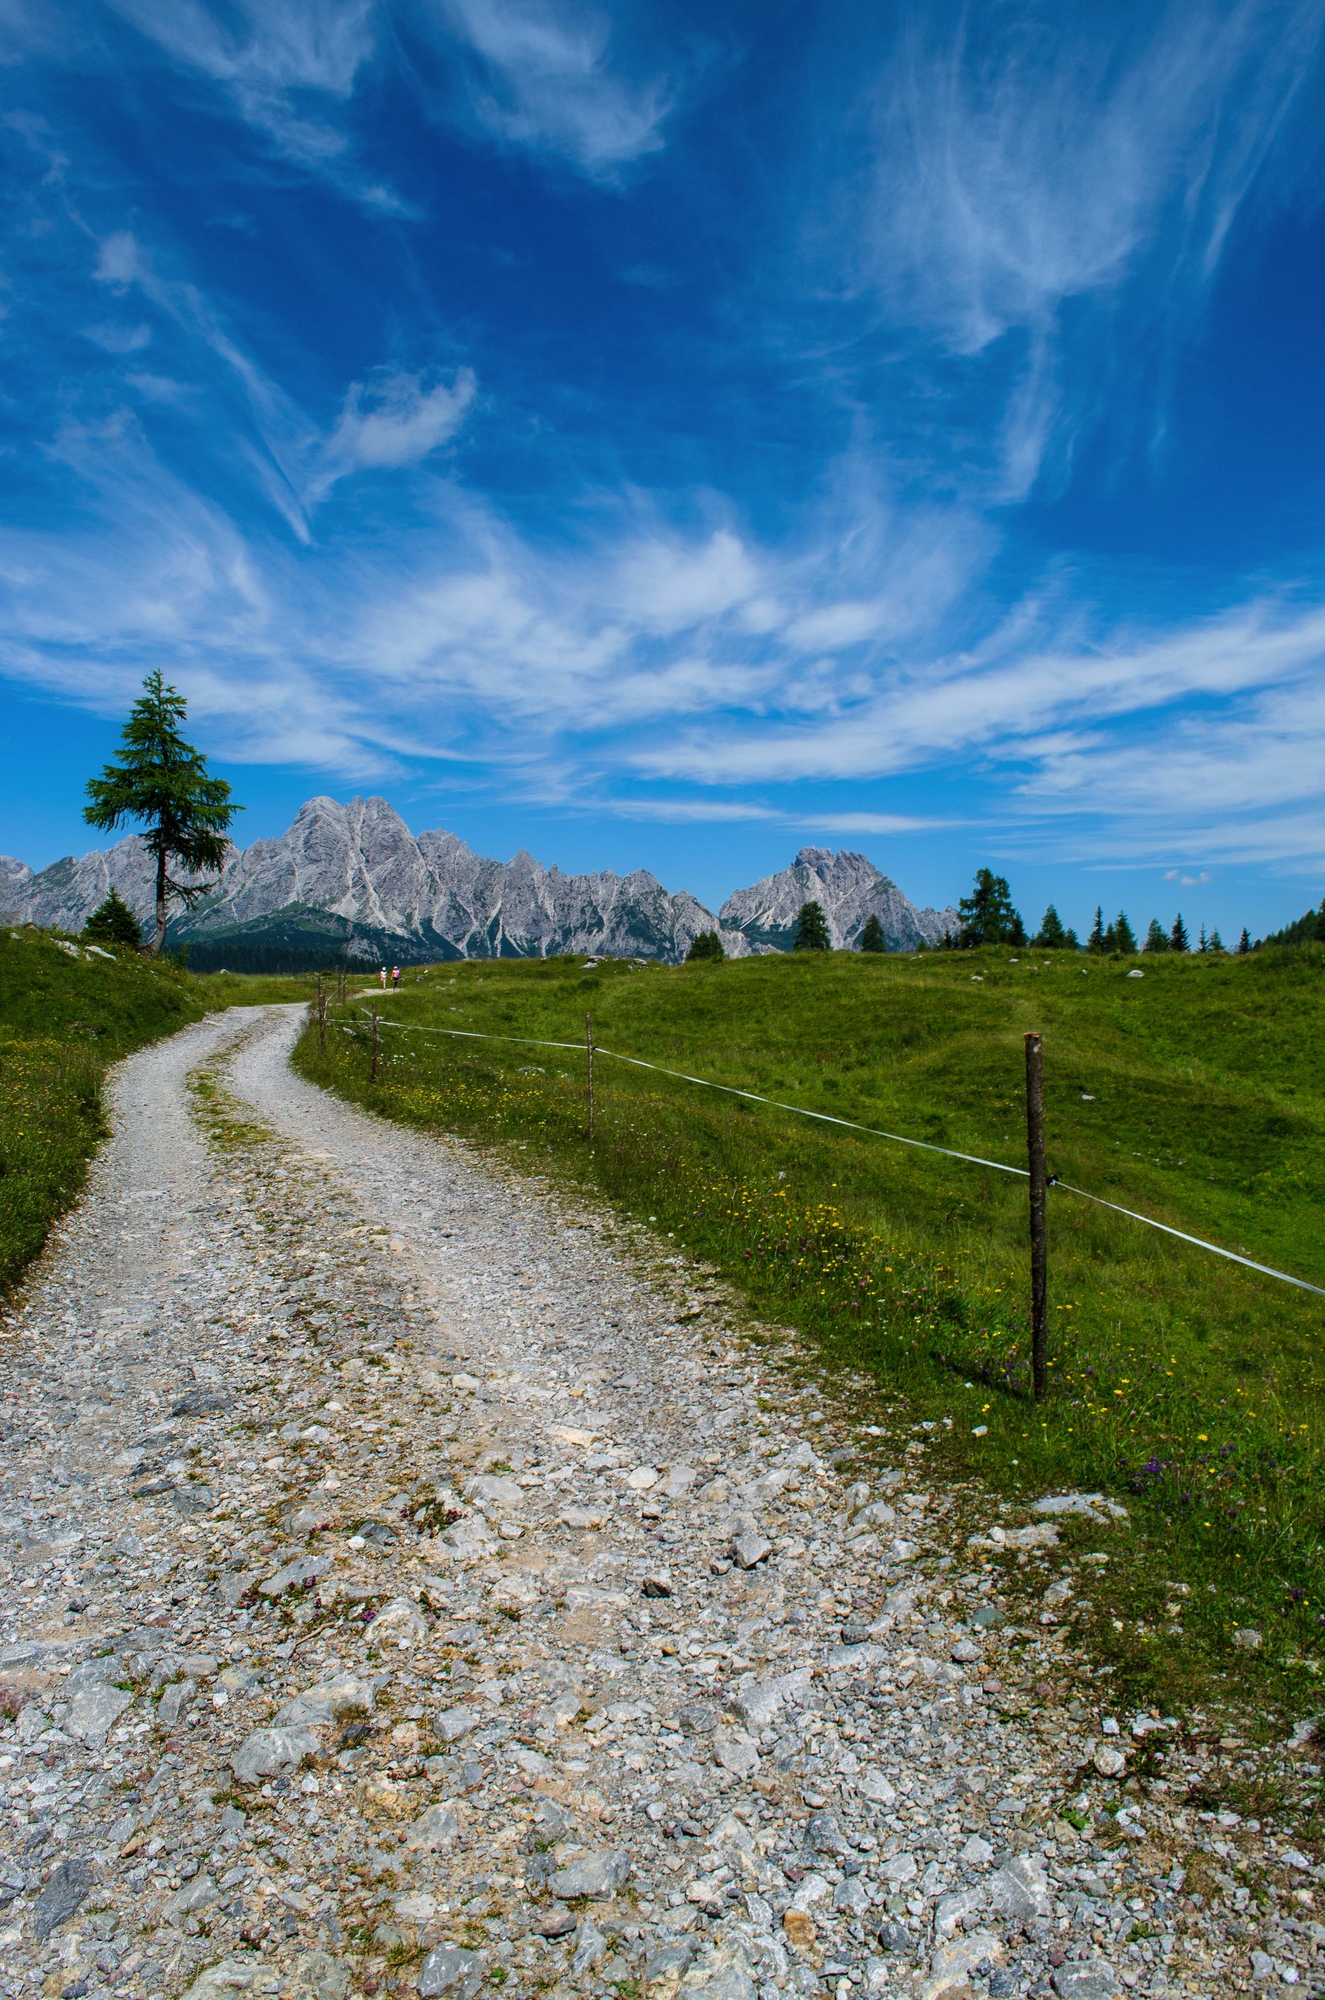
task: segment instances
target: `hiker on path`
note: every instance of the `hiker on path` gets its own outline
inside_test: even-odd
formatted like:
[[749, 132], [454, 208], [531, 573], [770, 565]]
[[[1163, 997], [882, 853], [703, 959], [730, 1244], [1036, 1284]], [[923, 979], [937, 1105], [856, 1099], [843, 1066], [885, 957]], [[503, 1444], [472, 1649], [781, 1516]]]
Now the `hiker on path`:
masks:
[[385, 966], [380, 967], [380, 985], [382, 990], [385, 991], [387, 986], [387, 972]]
[[392, 966], [391, 982], [392, 981], [392, 990], [397, 990], [400, 984], [401, 974], [399, 966]]

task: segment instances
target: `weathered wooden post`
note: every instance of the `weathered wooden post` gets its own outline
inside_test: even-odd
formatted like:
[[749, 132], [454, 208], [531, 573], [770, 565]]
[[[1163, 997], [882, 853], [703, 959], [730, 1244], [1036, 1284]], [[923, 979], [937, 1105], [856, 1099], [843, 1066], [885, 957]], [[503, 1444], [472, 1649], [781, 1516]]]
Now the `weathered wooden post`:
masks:
[[1042, 1050], [1042, 1036], [1037, 1032], [1025, 1033], [1027, 1121], [1029, 1168], [1029, 1218], [1031, 1253], [1031, 1313], [1033, 1390], [1036, 1401], [1044, 1401], [1048, 1392], [1047, 1325], [1047, 1186], [1045, 1162]]
[[586, 1011], [586, 1036], [588, 1099], [588, 1138], [591, 1145], [594, 1139], [595, 1111], [594, 1092], [594, 1068], [593, 1063], [594, 1053], [591, 1014]]
[[324, 989], [323, 974], [319, 970], [317, 982], [317, 1013], [319, 1029], [319, 1050], [321, 1054], [325, 1054], [325, 1038], [327, 1003], [327, 996]]
[[372, 1048], [370, 1074], [370, 1081], [377, 1081], [378, 1067], [379, 1039], [378, 1028], [378, 1014], [375, 1002], [372, 1007]]

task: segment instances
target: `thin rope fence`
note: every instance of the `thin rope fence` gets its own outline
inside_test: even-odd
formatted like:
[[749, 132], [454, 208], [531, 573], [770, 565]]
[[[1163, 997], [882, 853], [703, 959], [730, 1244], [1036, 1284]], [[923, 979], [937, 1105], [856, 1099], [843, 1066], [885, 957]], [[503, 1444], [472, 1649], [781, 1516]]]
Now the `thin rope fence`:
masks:
[[[1028, 1180], [1028, 1170], [792, 1104], [615, 1051], [594, 1042], [594, 1054], [699, 1087], [774, 1108], [785, 1113]], [[1207, 1241], [1051, 1176], [1048, 1184], [1239, 1265], [1324, 1298], [1324, 1288]], [[423, 1034], [566, 1051], [582, 1056], [586, 1044], [394, 1022], [379, 1016], [378, 1026], [409, 1034]], [[343, 1022], [342, 1032], [352, 1032]]]

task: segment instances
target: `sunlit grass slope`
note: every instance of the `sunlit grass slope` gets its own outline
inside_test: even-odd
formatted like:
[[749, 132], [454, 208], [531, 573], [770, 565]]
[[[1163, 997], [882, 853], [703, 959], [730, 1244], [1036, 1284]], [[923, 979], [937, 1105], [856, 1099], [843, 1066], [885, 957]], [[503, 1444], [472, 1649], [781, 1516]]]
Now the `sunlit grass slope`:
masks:
[[[586, 1142], [585, 1061], [579, 1053], [384, 1031], [376, 1087], [362, 1027], [303, 1039], [297, 1059], [308, 1075], [393, 1117], [502, 1144], [522, 1163], [597, 1187], [618, 1206], [741, 1280], [754, 1306], [813, 1335], [829, 1363], [870, 1377], [878, 1410], [904, 1397], [913, 1421], [952, 1419], [945, 1449], [1004, 1490], [1105, 1489], [1124, 1497], [1150, 1562], [1116, 1567], [1097, 1607], [1098, 1637], [1128, 1654], [1132, 1668], [1173, 1684], [1216, 1663], [1308, 1677], [1325, 1650], [1320, 1439], [1325, 1301], [1243, 1270], [1055, 1189], [1050, 1195], [1053, 1392], [1043, 1410], [1028, 1399], [1025, 1181], [798, 1119], [598, 1057], [596, 1145]], [[582, 1042], [587, 1010], [603, 1047], [1017, 1166], [1025, 1162], [1023, 1033], [1044, 1032], [1049, 1170], [1083, 1188], [1325, 1286], [1324, 954], [1313, 949], [1231, 958], [1084, 959], [1076, 954], [782, 957], [687, 968], [523, 961], [436, 967], [380, 1007], [399, 1023]], [[1262, 1629], [1262, 1655], [1229, 1652], [1234, 1629]]]

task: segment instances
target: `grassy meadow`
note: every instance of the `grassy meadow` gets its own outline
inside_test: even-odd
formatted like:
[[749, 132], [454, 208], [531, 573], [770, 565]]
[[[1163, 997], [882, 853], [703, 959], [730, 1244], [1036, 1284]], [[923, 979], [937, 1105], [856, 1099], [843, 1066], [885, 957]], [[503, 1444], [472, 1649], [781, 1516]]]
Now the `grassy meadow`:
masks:
[[[595, 1144], [587, 1139], [583, 1054], [382, 1028], [378, 1082], [372, 1083], [362, 1000], [328, 1034], [325, 1054], [310, 1027], [295, 1057], [305, 1075], [390, 1117], [499, 1145], [517, 1163], [589, 1189], [741, 1284], [754, 1309], [800, 1329], [850, 1385], [861, 1415], [934, 1423], [933, 1448], [1007, 1494], [1099, 1488], [1122, 1498], [1132, 1514], [1083, 1626], [1133, 1687], [1175, 1702], [1220, 1676], [1310, 1703], [1325, 1656], [1325, 1487], [1320, 1460], [1325, 1301], [1176, 1242], [1058, 1189], [1049, 1191], [1052, 1396], [1038, 1409], [1029, 1396], [1026, 1182], [1009, 1176], [813, 1123], [597, 1056]], [[1082, 1188], [1324, 1286], [1325, 1110], [1325, 952], [1310, 948], [1241, 957], [1149, 957], [1139, 961], [1000, 950], [924, 956], [805, 955], [673, 968], [624, 962], [507, 961], [435, 966], [378, 1007], [392, 1023], [582, 1043], [588, 1010], [600, 1047], [1013, 1165], [1025, 1164], [1023, 1033], [1044, 1032], [1048, 1169]], [[1064, 1538], [1095, 1548], [1101, 1530], [1081, 1521]], [[1256, 1653], [1233, 1646], [1234, 1631], [1262, 1632]]]
[[195, 978], [171, 962], [120, 951], [109, 957], [68, 952], [51, 932], [0, 929], [0, 1297], [10, 1288], [41, 1249], [53, 1220], [75, 1200], [84, 1182], [89, 1159], [104, 1131], [100, 1089], [107, 1066], [121, 1057], [221, 1006], [308, 998], [316, 982], [306, 979], [248, 979], [234, 974]]

